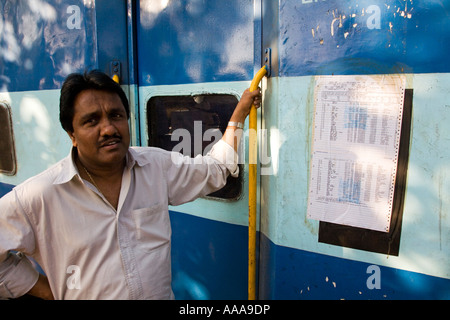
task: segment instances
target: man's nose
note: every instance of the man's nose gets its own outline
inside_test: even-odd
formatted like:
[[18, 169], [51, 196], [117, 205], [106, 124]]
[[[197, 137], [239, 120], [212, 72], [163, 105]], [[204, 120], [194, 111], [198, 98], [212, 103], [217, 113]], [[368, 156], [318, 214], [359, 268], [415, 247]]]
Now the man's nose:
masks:
[[115, 134], [118, 132], [116, 127], [114, 126], [112, 121], [110, 119], [106, 118], [107, 119], [102, 119], [101, 124], [101, 130], [100, 134], [103, 136], [110, 136]]

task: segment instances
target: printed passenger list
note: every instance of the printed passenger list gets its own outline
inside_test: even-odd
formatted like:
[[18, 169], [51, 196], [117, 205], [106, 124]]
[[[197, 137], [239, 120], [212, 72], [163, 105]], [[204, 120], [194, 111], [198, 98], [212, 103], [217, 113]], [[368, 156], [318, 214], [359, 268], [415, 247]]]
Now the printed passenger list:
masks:
[[322, 76], [316, 78], [315, 89], [315, 102], [313, 136], [307, 215], [312, 219], [385, 232], [389, 231], [397, 166], [405, 86], [405, 77], [398, 75], [373, 75], [369, 76]]

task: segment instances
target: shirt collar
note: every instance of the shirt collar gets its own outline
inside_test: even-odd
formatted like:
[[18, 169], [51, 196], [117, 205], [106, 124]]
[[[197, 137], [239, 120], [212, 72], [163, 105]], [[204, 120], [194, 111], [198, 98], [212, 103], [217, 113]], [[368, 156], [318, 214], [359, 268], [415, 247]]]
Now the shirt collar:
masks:
[[74, 158], [73, 156], [76, 148], [72, 148], [68, 156], [63, 159], [60, 163], [59, 168], [59, 172], [53, 182], [55, 184], [63, 184], [69, 182], [75, 176], [79, 176], [79, 173], [77, 168], [74, 162]]
[[[63, 184], [68, 182], [72, 180], [76, 176], [81, 178], [77, 167], [75, 163], [75, 158], [74, 158], [76, 150], [75, 148], [72, 148], [68, 156], [63, 159], [60, 163], [59, 173], [57, 174], [55, 180], [52, 182], [55, 184]], [[142, 166], [150, 162], [144, 157], [131, 148], [129, 148], [126, 157], [126, 167], [129, 171], [133, 168], [135, 164]]]

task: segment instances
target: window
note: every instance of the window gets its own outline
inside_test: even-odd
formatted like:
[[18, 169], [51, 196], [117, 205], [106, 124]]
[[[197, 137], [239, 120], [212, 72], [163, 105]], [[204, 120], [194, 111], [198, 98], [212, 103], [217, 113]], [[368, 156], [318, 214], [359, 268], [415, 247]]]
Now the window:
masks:
[[13, 126], [12, 124], [11, 111], [8, 105], [0, 102], [0, 173], [8, 175], [12, 175], [16, 174], [16, 159], [14, 143]]
[[400, 240], [404, 203], [404, 199], [406, 191], [406, 181], [409, 153], [410, 134], [412, 114], [412, 105], [413, 89], [406, 89], [405, 94], [399, 151], [392, 212], [390, 224], [390, 230], [388, 233], [330, 223], [321, 221], [319, 225], [319, 242], [342, 246], [357, 249], [391, 255], [398, 256], [400, 248]]
[[[147, 104], [148, 145], [171, 151], [178, 151], [186, 155], [193, 157], [199, 154], [205, 154], [222, 135], [225, 131], [229, 120], [238, 102], [235, 96], [227, 94], [204, 94], [206, 95], [184, 96], [157, 96], [150, 99]], [[208, 195], [208, 197], [231, 200], [235, 200], [240, 197], [242, 189], [242, 176], [243, 168], [240, 166], [240, 175], [236, 178], [229, 176], [225, 187], [220, 190]]]

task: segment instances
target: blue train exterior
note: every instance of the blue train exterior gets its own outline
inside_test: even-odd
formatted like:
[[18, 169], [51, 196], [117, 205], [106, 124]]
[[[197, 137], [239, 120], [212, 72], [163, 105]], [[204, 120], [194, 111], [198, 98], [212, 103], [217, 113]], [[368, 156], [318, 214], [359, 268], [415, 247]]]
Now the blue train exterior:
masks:
[[[126, 1], [86, 0], [0, 0], [0, 106], [11, 119], [13, 168], [0, 173], [0, 196], [30, 177], [44, 170], [68, 154], [71, 147], [70, 140], [59, 124], [59, 91], [67, 74], [97, 68], [110, 74], [119, 73], [121, 85], [130, 99], [131, 112], [130, 125], [133, 145], [147, 146], [151, 143], [150, 100], [156, 97], [202, 96], [220, 94], [239, 98], [263, 62], [266, 48], [272, 48], [271, 77], [262, 80], [264, 99], [258, 118], [259, 142], [261, 148], [258, 187], [257, 295], [261, 299], [450, 299], [450, 293], [450, 114], [450, 32], [450, 1], [372, 0], [157, 0]], [[399, 74], [406, 78], [407, 89], [412, 89], [412, 109], [406, 182], [398, 256], [319, 242], [319, 222], [306, 218], [314, 106], [314, 84], [317, 77], [324, 75], [375, 75]], [[173, 290], [177, 299], [247, 299], [248, 159], [244, 156], [242, 186], [239, 196], [232, 199], [202, 198], [186, 205], [171, 207]], [[248, 148], [248, 135], [244, 136], [242, 155]], [[377, 276], [378, 286], [371, 285], [373, 276]]]

